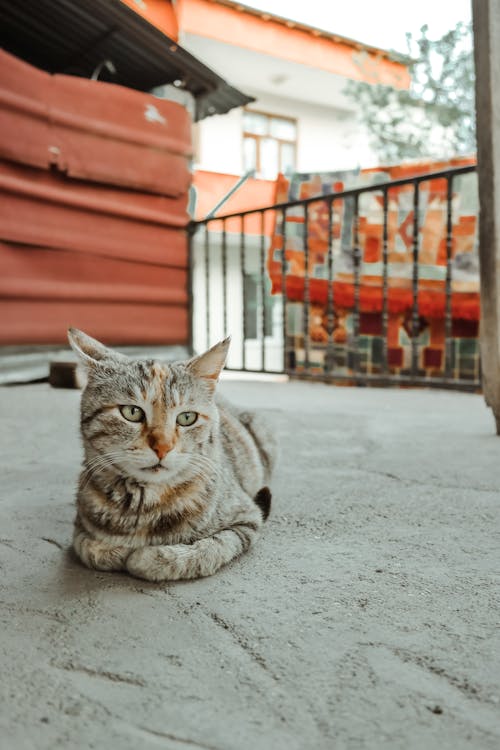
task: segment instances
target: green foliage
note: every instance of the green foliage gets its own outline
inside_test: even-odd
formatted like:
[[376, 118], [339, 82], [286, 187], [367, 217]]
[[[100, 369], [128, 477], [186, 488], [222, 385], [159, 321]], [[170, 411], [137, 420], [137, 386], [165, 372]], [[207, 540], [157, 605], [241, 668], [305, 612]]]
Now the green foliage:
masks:
[[411, 77], [410, 90], [401, 90], [379, 84], [350, 81], [344, 91], [347, 96], [355, 100], [361, 111], [360, 119], [371, 133], [372, 145], [383, 162], [394, 163], [407, 158], [449, 158], [455, 155], [475, 153], [474, 67], [471, 24], [458, 23], [456, 27], [437, 40], [428, 39], [428, 26], [423, 26], [418, 37], [407, 34], [409, 59], [408, 66]]

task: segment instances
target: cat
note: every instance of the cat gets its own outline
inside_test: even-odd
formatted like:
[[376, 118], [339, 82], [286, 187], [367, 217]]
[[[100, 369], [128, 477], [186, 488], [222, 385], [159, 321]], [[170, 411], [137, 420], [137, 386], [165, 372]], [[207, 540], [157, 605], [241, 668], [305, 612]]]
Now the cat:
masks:
[[73, 546], [79, 558], [88, 567], [105, 571], [127, 571], [134, 576], [151, 581], [161, 581], [196, 578], [210, 575], [250, 548], [270, 510], [271, 494], [267, 486], [275, 461], [277, 447], [272, 430], [257, 413], [238, 410], [214, 393], [218, 379], [227, 357], [229, 338], [200, 355], [176, 364], [164, 364], [151, 360], [133, 360], [109, 348], [77, 329], [69, 329], [68, 336], [71, 345], [85, 369], [87, 378], [81, 401], [81, 431], [85, 456], [77, 493]]

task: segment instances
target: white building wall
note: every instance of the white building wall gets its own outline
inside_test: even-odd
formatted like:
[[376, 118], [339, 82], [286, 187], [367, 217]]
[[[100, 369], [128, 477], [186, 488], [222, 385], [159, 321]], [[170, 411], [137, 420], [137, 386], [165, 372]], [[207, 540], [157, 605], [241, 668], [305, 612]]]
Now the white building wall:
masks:
[[[377, 159], [369, 144], [368, 136], [358, 124], [355, 112], [329, 107], [322, 107], [306, 102], [278, 97], [271, 94], [254, 91], [249, 91], [257, 100], [249, 107], [255, 110], [296, 119], [298, 124], [297, 143], [297, 172], [322, 172], [376, 166]], [[199, 169], [238, 175], [243, 172], [243, 154], [242, 150], [243, 132], [242, 109], [237, 109], [225, 115], [209, 117], [198, 124], [198, 159], [195, 166]]]
[[234, 109], [226, 114], [207, 117], [196, 125], [198, 144], [195, 165], [195, 169], [238, 175], [242, 174], [243, 168], [242, 135], [242, 109]]

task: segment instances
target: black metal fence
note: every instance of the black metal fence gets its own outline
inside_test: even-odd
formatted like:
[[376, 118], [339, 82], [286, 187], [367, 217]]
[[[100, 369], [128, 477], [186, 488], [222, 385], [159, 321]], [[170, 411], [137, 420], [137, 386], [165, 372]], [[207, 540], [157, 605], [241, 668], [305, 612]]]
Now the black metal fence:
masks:
[[[394, 181], [362, 186], [333, 193], [193, 222], [190, 234], [192, 287], [193, 345], [199, 351], [229, 334], [233, 337], [228, 369], [259, 372], [281, 372], [292, 376], [358, 384], [439, 386], [472, 390], [480, 388], [480, 373], [477, 314], [453, 310], [454, 286], [478, 277], [477, 247], [466, 253], [459, 252], [463, 228], [457, 217], [459, 197], [468, 179], [466, 195], [475, 195], [475, 166], [466, 166]], [[364, 233], [364, 246], [360, 239], [360, 220], [366, 225], [374, 211], [378, 211], [379, 250], [378, 277], [372, 291], [374, 306], [367, 311], [364, 297], [374, 265], [367, 262], [369, 251]], [[433, 209], [442, 236], [432, 238], [441, 247], [440, 266], [425, 265], [422, 250], [425, 213]], [[390, 261], [398, 254], [397, 241], [403, 242], [393, 226], [401, 190], [405, 193], [404, 237], [407, 263], [401, 266]], [[407, 308], [398, 309], [393, 274], [406, 268]], [[434, 287], [435, 310], [421, 311], [430, 293], [421, 289], [421, 280]], [[438, 185], [442, 199], [438, 208], [429, 208], [429, 185]], [[313, 221], [321, 237], [320, 250], [311, 230]], [[273, 295], [268, 269], [273, 270]], [[345, 288], [350, 289], [351, 299], [345, 299]]]

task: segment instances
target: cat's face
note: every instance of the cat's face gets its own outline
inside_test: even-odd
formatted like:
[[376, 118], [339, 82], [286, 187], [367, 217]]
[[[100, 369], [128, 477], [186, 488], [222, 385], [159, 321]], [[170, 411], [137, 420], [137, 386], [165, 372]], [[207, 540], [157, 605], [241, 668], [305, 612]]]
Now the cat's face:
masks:
[[90, 463], [97, 470], [111, 464], [125, 476], [132, 477], [142, 483], [158, 483], [169, 484], [182, 481], [210, 460], [201, 454], [203, 447], [211, 438], [212, 432], [217, 423], [217, 411], [214, 404], [215, 384], [225, 361], [229, 342], [223, 342], [199, 357], [184, 363], [165, 365], [152, 361], [133, 361], [106, 348], [86, 335], [72, 329], [69, 335], [71, 344], [88, 369], [88, 382], [82, 396], [82, 435], [91, 456]]

